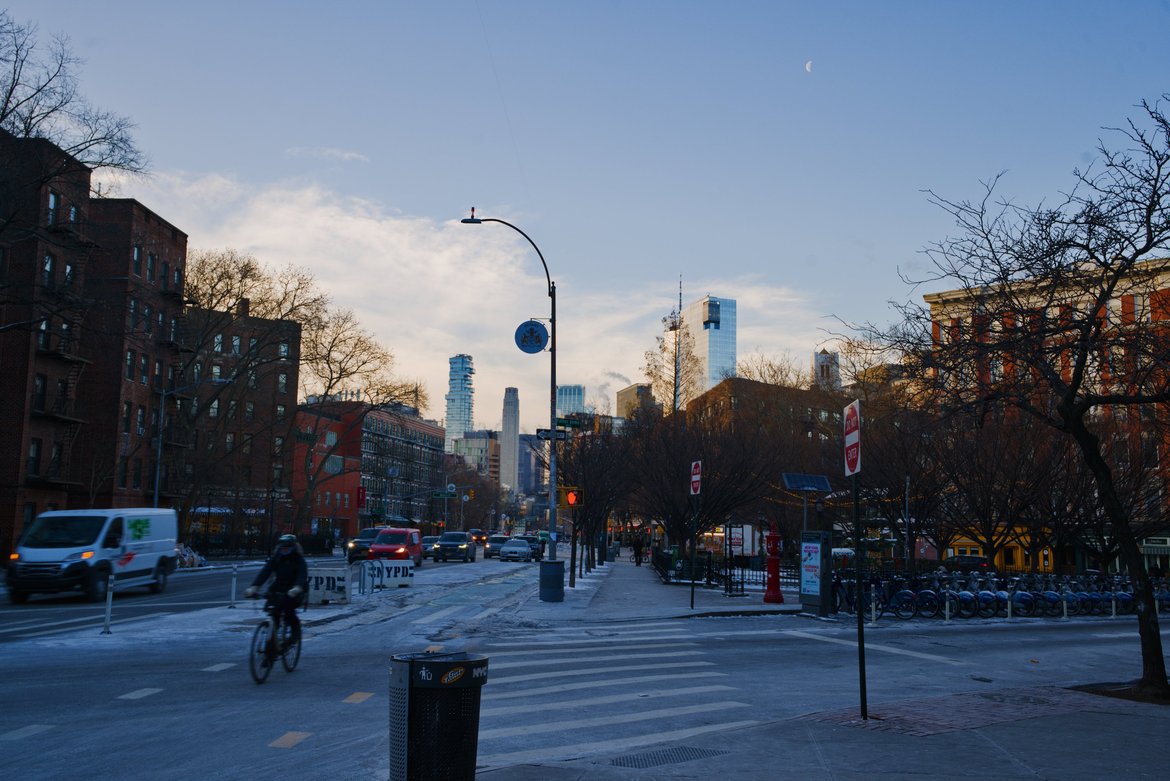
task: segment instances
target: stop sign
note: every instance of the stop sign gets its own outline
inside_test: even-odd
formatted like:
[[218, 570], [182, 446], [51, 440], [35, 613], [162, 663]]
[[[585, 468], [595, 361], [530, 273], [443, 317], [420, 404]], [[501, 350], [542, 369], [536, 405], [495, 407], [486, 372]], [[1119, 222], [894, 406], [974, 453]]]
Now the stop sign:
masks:
[[845, 475], [850, 476], [860, 472], [860, 400], [856, 400], [844, 408], [844, 439], [845, 461]]

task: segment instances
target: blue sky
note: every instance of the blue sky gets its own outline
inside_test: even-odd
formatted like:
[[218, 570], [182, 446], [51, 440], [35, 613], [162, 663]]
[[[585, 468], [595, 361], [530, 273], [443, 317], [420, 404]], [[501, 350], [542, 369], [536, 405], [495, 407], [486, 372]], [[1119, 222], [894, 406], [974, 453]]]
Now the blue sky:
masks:
[[558, 289], [558, 380], [587, 387], [587, 399], [605, 411], [619, 388], [641, 380], [643, 357], [677, 298], [680, 275], [685, 304], [707, 293], [738, 299], [739, 350], [806, 364], [844, 320], [889, 320], [889, 301], [921, 296], [897, 276], [923, 266], [922, 249], [953, 231], [947, 216], [927, 202], [925, 188], [954, 199], [980, 197], [980, 182], [1006, 171], [999, 192], [1026, 204], [1071, 187], [1071, 169], [1091, 163], [1102, 129], [1138, 116], [1135, 104], [1170, 90], [1169, 2], [672, 2], [492, 2], [166, 2], [22, 0], [6, 4], [13, 17], [68, 36], [83, 65], [81, 90], [93, 103], [135, 120], [137, 139], [151, 161], [151, 177], [117, 183], [117, 195], [137, 198], [188, 233], [190, 249], [233, 247], [274, 265], [302, 264], [394, 352], [399, 374], [424, 380], [433, 399], [428, 416], [443, 418], [448, 356], [467, 352], [475, 358], [476, 425], [499, 428], [504, 386], [519, 387], [522, 431], [548, 425], [548, 359], [521, 353], [511, 340], [520, 321], [549, 314], [544, 271], [523, 238], [500, 225], [461, 226], [469, 208], [517, 224], [540, 246]]

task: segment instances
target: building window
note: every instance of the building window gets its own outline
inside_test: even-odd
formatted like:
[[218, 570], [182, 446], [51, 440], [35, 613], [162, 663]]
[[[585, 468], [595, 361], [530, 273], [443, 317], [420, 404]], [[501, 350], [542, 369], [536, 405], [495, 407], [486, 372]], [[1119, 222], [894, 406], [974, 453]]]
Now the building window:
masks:
[[132, 489], [141, 489], [142, 483], [143, 464], [142, 459], [135, 459], [133, 466], [132, 477]]
[[222, 353], [224, 344], [224, 336], [221, 332], [213, 337], [213, 351], [217, 353]]
[[31, 438], [29, 446], [27, 464], [27, 474], [34, 476], [40, 475], [41, 465], [41, 460], [43, 448], [42, 440], [38, 438]]
[[142, 247], [139, 245], [135, 245], [132, 250], [132, 271], [134, 275], [141, 276], [142, 270]]
[[277, 404], [275, 407], [275, 418], [276, 422], [284, 422], [286, 415], [286, 405], [282, 404]]
[[154, 386], [161, 389], [163, 377], [163, 364], [161, 360], [157, 359], [156, 358], [154, 366]]
[[151, 334], [153, 330], [152, 307], [148, 304], [144, 304], [142, 309], [144, 330], [146, 334]]
[[284, 441], [284, 437], [278, 436], [273, 439], [273, 456], [281, 456], [283, 453]]
[[131, 433], [132, 414], [133, 406], [131, 402], [128, 401], [123, 403], [122, 420], [122, 433], [127, 435]]
[[146, 433], [146, 411], [144, 406], [140, 405], [137, 408], [136, 422], [137, 426], [137, 432], [139, 436], [144, 436]]
[[248, 387], [253, 389], [257, 388], [257, 372], [254, 370], [250, 370], [248, 373]]
[[241, 452], [245, 455], [251, 455], [252, 449], [252, 438], [249, 436], [243, 440], [241, 447]]
[[47, 392], [47, 379], [46, 375], [40, 374], [35, 374], [34, 379], [32, 397], [32, 410], [42, 413], [45, 409]]
[[288, 377], [287, 373], [280, 373], [277, 377], [277, 392], [282, 393], [287, 393]]
[[281, 341], [278, 346], [278, 356], [282, 359], [287, 359], [289, 356], [289, 343], [286, 341]]
[[50, 326], [49, 319], [46, 318], [41, 320], [38, 326], [37, 341], [37, 345], [39, 349], [46, 350], [50, 350]]
[[149, 282], [154, 282], [156, 278], [157, 256], [153, 253], [149, 253], [147, 257], [147, 278]]
[[239, 355], [241, 350], [241, 337], [237, 335], [233, 335], [231, 338], [231, 350], [233, 355]]
[[258, 340], [256, 337], [249, 337], [249, 351], [251, 354], [255, 354], [257, 348]]
[[125, 375], [126, 379], [133, 381], [135, 378], [136, 353], [132, 350], [128, 350], [126, 354], [126, 364]]
[[168, 290], [169, 282], [169, 263], [163, 261], [161, 268], [160, 281], [163, 290]]
[[245, 401], [245, 420], [250, 421], [254, 420], [255, 412], [255, 406], [254, 402], [250, 401]]
[[139, 357], [140, 371], [140, 383], [143, 385], [147, 385], [148, 381], [149, 363], [149, 356], [144, 354]]
[[213, 381], [221, 379], [222, 371], [222, 367], [218, 364], [213, 364], [211, 368], [211, 377]]
[[137, 327], [138, 321], [138, 303], [137, 299], [133, 297], [129, 299], [128, 309], [129, 313], [129, 327], [132, 332]]
[[48, 196], [48, 206], [46, 216], [46, 225], [51, 226], [56, 225], [57, 214], [60, 204], [60, 197], [55, 191], [49, 191]]
[[49, 288], [53, 288], [55, 281], [55, 267], [56, 263], [55, 256], [47, 252], [43, 257], [42, 268], [42, 286]]
[[236, 416], [237, 406], [237, 402], [234, 400], [229, 400], [227, 408], [227, 418], [234, 420]]
[[230, 453], [234, 448], [235, 438], [235, 434], [232, 432], [226, 432], [225, 435], [225, 450]]
[[278, 486], [282, 485], [283, 477], [283, 465], [278, 463], [273, 465], [272, 470], [272, 482], [274, 486]]
[[209, 417], [213, 418], [217, 418], [219, 415], [219, 400], [217, 399], [211, 402], [209, 406], [208, 413]]

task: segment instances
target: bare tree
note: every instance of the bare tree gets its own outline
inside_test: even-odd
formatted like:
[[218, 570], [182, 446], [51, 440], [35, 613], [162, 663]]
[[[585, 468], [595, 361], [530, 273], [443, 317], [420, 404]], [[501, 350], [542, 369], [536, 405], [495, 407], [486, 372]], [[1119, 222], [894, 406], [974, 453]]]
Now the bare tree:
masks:
[[1170, 397], [1170, 342], [1166, 338], [1170, 306], [1170, 262], [1164, 258], [1170, 246], [1170, 123], [1160, 104], [1170, 98], [1165, 94], [1159, 102], [1141, 102], [1143, 116], [1112, 132], [1121, 145], [1115, 150], [1099, 142], [1099, 164], [1074, 172], [1076, 185], [1053, 206], [1024, 207], [995, 198], [996, 179], [987, 185], [983, 197], [974, 201], [951, 201], [931, 192], [930, 199], [954, 218], [959, 233], [927, 248], [934, 272], [919, 283], [950, 284], [952, 291], [925, 296], [929, 306], [901, 305], [902, 323], [891, 329], [867, 328], [869, 334], [900, 350], [916, 376], [929, 380], [944, 396], [946, 406], [978, 416], [995, 407], [1008, 407], [1045, 423], [1074, 442], [1096, 489], [1096, 498], [1136, 589], [1142, 668], [1136, 690], [1170, 695], [1153, 591], [1140, 551], [1135, 519], [1142, 511], [1119, 486], [1117, 465], [1100, 424], [1124, 407], [1130, 432], [1140, 436], [1142, 416], [1164, 417]]
[[643, 371], [656, 401], [662, 404], [663, 410], [669, 412], [681, 410], [703, 391], [703, 369], [701, 361], [695, 350], [694, 340], [684, 326], [681, 310], [677, 309], [662, 319], [664, 332], [656, 338], [656, 348], [645, 353]]
[[802, 367], [787, 354], [777, 357], [769, 357], [761, 353], [752, 353], [739, 360], [737, 364], [737, 376], [773, 385], [798, 388], [808, 388], [813, 384], [813, 378], [811, 370]]

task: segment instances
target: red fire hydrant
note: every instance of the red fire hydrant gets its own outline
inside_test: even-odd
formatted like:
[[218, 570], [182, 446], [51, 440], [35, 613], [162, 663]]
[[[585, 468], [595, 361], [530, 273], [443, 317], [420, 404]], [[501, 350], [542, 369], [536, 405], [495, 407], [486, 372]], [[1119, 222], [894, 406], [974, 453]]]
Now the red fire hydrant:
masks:
[[764, 603], [783, 603], [784, 599], [780, 587], [780, 537], [774, 523], [770, 530], [765, 536], [765, 545], [767, 554], [766, 571], [766, 588], [763, 599]]

